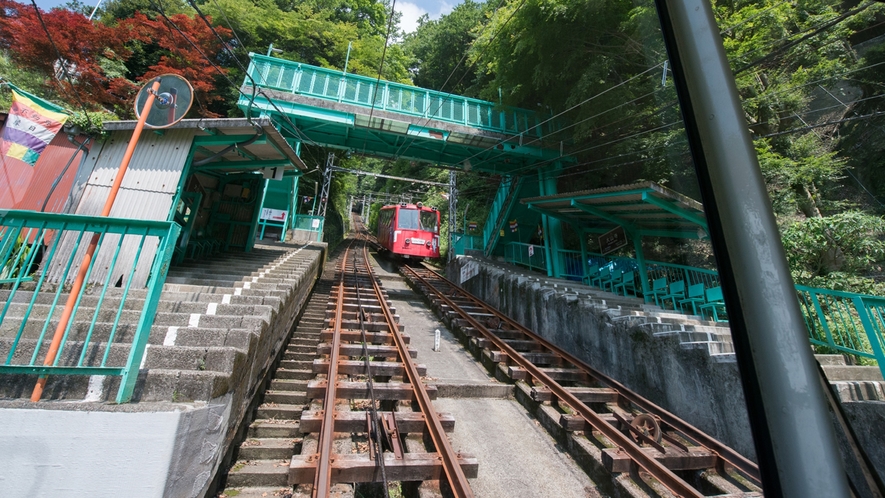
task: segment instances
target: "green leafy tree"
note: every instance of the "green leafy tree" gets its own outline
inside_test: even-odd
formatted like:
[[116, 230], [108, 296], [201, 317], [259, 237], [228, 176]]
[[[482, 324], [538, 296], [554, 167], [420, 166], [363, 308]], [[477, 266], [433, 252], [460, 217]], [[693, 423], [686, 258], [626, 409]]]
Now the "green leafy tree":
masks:
[[885, 258], [885, 222], [883, 218], [855, 211], [848, 211], [831, 216], [809, 218], [791, 224], [783, 230], [783, 242], [795, 281], [800, 284], [858, 291], [880, 290], [869, 278], [881, 275], [882, 263]]
[[403, 43], [404, 49], [411, 59], [409, 70], [416, 85], [422, 87], [468, 96], [477, 96], [479, 89], [476, 85], [478, 76], [475, 67], [466, 57], [469, 50], [478, 34], [488, 22], [489, 5], [466, 0], [454, 8], [452, 12], [435, 21], [429, 19], [426, 15], [419, 19], [419, 26], [416, 31], [406, 36]]

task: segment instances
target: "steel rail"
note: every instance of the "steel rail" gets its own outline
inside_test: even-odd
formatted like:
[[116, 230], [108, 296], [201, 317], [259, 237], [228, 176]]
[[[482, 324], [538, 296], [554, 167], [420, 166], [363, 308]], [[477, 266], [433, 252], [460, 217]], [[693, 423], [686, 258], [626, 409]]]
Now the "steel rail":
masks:
[[459, 291], [464, 296], [476, 304], [497, 315], [507, 324], [548, 349], [602, 384], [617, 391], [619, 395], [645, 412], [654, 414], [660, 418], [663, 423], [680, 432], [698, 445], [706, 448], [714, 452], [724, 461], [741, 472], [761, 486], [761, 475], [757, 465], [739, 453], [675, 415], [634, 392], [619, 382], [600, 372], [569, 353], [563, 350], [514, 320], [493, 308], [483, 301], [433, 270], [427, 269], [433, 275]]
[[533, 379], [542, 383], [560, 400], [564, 402], [594, 428], [610, 440], [614, 445], [622, 450], [639, 466], [649, 473], [668, 489], [680, 496], [701, 498], [705, 496], [679, 477], [660, 462], [644, 452], [642, 448], [628, 436], [604, 420], [570, 392], [500, 338], [491, 332], [477, 320], [465, 312], [447, 296], [433, 286], [428, 281], [412, 268], [404, 266], [415, 277], [426, 285], [444, 302], [454, 311], [458, 312], [467, 321], [513, 361], [526, 370], [529, 377], [527, 384]]
[[[446, 436], [439, 418], [408, 351], [408, 349], [399, 332], [396, 321], [388, 305], [381, 292], [380, 286], [371, 269], [371, 265], [367, 265], [375, 293], [388, 325], [409, 381], [412, 385], [419, 407], [424, 415], [427, 427], [435, 448], [443, 464], [444, 470], [453, 494], [457, 498], [466, 498], [474, 496], [467, 478], [459, 464], [457, 456]], [[364, 246], [363, 250], [368, 263], [368, 249]]]
[[323, 419], [318, 444], [317, 468], [312, 493], [313, 498], [324, 498], [330, 495], [331, 491], [332, 454], [333, 448], [335, 407], [337, 396], [338, 361], [340, 349], [341, 326], [344, 303], [344, 283], [350, 247], [345, 250], [339, 271], [340, 277], [337, 295], [328, 376], [323, 408]]

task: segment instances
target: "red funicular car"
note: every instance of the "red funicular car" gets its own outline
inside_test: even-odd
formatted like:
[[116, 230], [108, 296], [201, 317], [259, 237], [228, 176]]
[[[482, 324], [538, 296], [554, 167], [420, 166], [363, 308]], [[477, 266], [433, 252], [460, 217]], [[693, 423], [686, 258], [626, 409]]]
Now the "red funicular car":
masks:
[[380, 212], [376, 234], [379, 244], [390, 253], [400, 255], [406, 258], [434, 258], [439, 257], [439, 238], [440, 216], [437, 208], [425, 207], [420, 203], [414, 204], [385, 205]]

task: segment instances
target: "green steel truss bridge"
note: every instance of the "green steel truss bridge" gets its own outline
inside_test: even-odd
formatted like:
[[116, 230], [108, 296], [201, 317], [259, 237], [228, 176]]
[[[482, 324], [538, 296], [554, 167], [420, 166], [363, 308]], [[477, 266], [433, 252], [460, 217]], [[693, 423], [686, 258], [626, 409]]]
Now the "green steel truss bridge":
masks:
[[[559, 141], [548, 140], [556, 131], [556, 122], [533, 111], [499, 106], [494, 103], [265, 56], [250, 53], [251, 60], [238, 104], [242, 110], [271, 116], [295, 141], [384, 158], [400, 158], [451, 167], [459, 167], [506, 175], [514, 171], [552, 164], [562, 158], [562, 146]], [[259, 89], [252, 100], [253, 82]]]

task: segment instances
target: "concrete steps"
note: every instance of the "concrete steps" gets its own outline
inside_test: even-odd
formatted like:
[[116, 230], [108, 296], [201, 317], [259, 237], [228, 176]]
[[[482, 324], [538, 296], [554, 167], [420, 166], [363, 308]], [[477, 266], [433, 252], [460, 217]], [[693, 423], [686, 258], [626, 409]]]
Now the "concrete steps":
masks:
[[829, 355], [815, 355], [816, 359], [820, 364], [829, 382], [831, 387], [843, 402], [860, 401], [885, 401], [885, 381], [878, 366], [862, 366], [849, 364], [849, 358], [840, 354], [831, 354]]
[[321, 281], [317, 285], [298, 322], [261, 403], [255, 411], [255, 417], [247, 431], [247, 439], [241, 443], [237, 452], [237, 460], [228, 471], [223, 496], [286, 496], [294, 491], [288, 483], [289, 464], [294, 454], [301, 454], [302, 436], [300, 430], [300, 419], [309, 402], [306, 391], [308, 382], [313, 379], [312, 364], [317, 355], [317, 346], [320, 341], [320, 333], [325, 325], [324, 317], [331, 286]]
[[[295, 247], [256, 247], [255, 252], [224, 254], [205, 260], [170, 269], [150, 332], [135, 399], [140, 401], [207, 400], [230, 387], [231, 379], [248, 370], [249, 353], [259, 347], [267, 329], [271, 328], [284, 303], [288, 302], [316, 258], [315, 251], [297, 255]], [[133, 288], [124, 298], [122, 288], [108, 288], [97, 312], [102, 288], [90, 288], [82, 296], [71, 326], [61, 362], [76, 363], [87, 337], [91, 340], [83, 365], [99, 365], [108, 341], [112, 341], [107, 366], [124, 366], [147, 291]], [[15, 360], [28, 359], [42, 333], [52, 337], [68, 294], [43, 291], [34, 298], [33, 291], [22, 288], [14, 295], [0, 329], [0, 355], [6, 356], [14, 338], [21, 337]], [[86, 394], [80, 382], [65, 382], [52, 391], [54, 397], [65, 399], [81, 399]], [[0, 387], [0, 397], [20, 397], [17, 382], [7, 382], [10, 386]], [[114, 395], [111, 388], [116, 379], [108, 378], [103, 383], [105, 400]], [[0, 291], [0, 306], [4, 306], [11, 295], [7, 288]]]

